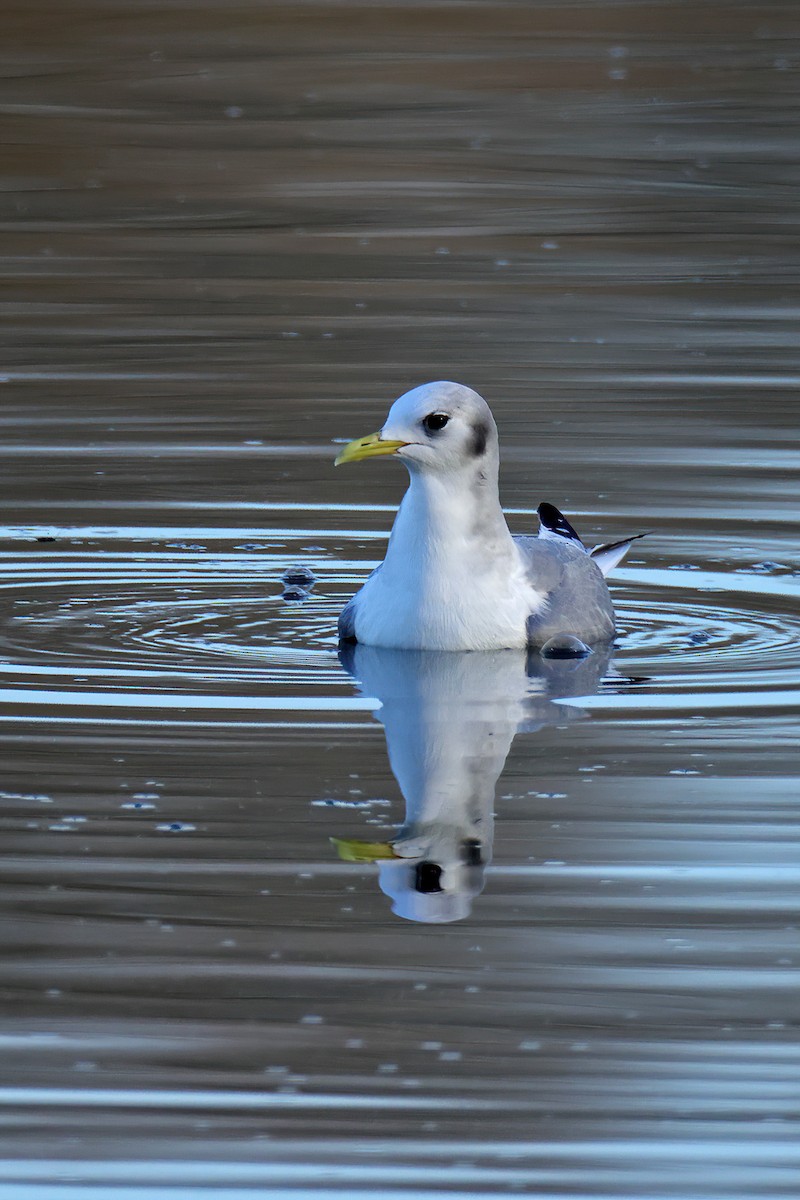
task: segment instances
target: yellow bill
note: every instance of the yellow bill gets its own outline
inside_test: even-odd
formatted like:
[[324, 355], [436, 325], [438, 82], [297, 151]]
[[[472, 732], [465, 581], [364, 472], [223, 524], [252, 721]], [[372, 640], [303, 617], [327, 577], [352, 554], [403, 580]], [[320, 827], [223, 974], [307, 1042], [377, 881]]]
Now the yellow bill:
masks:
[[391, 844], [368, 842], [351, 839], [342, 839], [331, 837], [330, 841], [335, 847], [341, 860], [352, 862], [371, 862], [383, 859], [392, 859], [397, 857]]
[[402, 441], [392, 440], [384, 440], [379, 432], [354, 440], [347, 444], [337, 456], [334, 465], [336, 466], [369, 458], [394, 454], [400, 448], [410, 443]]

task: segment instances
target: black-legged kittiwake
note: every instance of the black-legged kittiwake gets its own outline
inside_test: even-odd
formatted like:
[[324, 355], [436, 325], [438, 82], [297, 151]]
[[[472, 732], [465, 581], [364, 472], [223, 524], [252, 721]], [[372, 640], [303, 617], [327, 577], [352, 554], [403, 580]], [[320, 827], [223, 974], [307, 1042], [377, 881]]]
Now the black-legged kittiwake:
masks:
[[396, 399], [380, 432], [348, 443], [337, 457], [336, 465], [379, 456], [397, 456], [408, 468], [411, 481], [396, 516], [385, 558], [339, 615], [339, 634], [342, 639], [391, 648], [454, 651], [536, 647], [553, 654], [585, 653], [589, 645], [610, 643], [615, 633], [614, 611], [604, 576], [622, 559], [634, 537], [588, 551], [568, 521], [550, 504], [539, 505], [539, 536], [511, 536], [500, 504], [498, 488], [499, 452], [497, 428], [489, 406], [474, 390], [456, 383], [443, 381], [421, 385]]

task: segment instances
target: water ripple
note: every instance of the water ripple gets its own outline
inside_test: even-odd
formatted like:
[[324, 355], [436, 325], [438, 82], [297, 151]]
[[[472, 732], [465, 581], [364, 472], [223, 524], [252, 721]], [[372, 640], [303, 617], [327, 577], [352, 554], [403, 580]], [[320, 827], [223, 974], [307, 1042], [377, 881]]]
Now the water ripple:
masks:
[[[7, 527], [2, 556], [2, 595], [9, 615], [0, 640], [0, 681], [5, 702], [119, 707], [265, 710], [276, 709], [358, 710], [351, 681], [337, 662], [335, 628], [339, 607], [378, 559], [374, 550], [386, 537], [386, 506], [362, 509], [367, 528], [330, 530], [331, 507], [302, 504], [311, 519], [303, 528], [210, 528], [206, 526], [76, 526], [44, 547], [38, 539], [53, 537], [46, 526]], [[800, 580], [784, 551], [781, 562], [749, 564], [744, 556], [719, 570], [720, 536], [709, 536], [705, 560], [697, 556], [697, 531], [690, 540], [676, 535], [650, 543], [662, 557], [666, 545], [673, 567], [624, 567], [613, 578], [620, 633], [614, 667], [626, 679], [637, 678], [634, 690], [611, 679], [592, 705], [647, 710], [679, 695], [695, 711], [718, 707], [725, 692], [755, 706], [788, 701], [800, 682]], [[314, 587], [286, 589], [282, 574], [297, 561], [314, 574]], [[685, 553], [692, 569], [679, 565]]]

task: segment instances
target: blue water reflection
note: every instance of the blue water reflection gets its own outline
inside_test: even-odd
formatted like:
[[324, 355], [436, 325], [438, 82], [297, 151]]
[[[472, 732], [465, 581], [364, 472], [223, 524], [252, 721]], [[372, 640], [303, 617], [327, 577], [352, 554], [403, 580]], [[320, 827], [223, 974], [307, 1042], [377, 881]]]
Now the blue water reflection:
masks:
[[465, 919], [485, 884], [485, 871], [492, 858], [495, 790], [516, 733], [573, 721], [583, 715], [581, 708], [563, 703], [567, 698], [594, 694], [609, 666], [610, 650], [598, 650], [584, 658], [551, 659], [517, 650], [460, 653], [393, 650], [357, 645], [342, 647], [341, 660], [366, 695], [382, 701], [376, 716], [384, 726], [390, 763], [406, 802], [406, 819], [391, 843], [336, 841], [340, 854], [350, 859], [379, 861], [379, 884], [398, 916], [423, 923], [447, 923]]

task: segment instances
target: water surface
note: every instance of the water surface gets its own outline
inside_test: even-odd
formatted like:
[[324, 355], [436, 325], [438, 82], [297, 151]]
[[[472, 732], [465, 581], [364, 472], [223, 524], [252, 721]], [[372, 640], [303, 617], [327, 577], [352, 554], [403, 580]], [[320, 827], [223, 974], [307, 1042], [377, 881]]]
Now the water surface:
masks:
[[[258, 4], [55, 5], [45, 2], [9, 13], [3, 45], [5, 185], [0, 232], [6, 326], [0, 423], [0, 700], [3, 946], [2, 1194], [12, 1200], [270, 1195], [793, 1196], [800, 1186], [797, 706], [800, 699], [798, 503], [797, 9], [789, 4]], [[396, 463], [332, 470], [335, 441], [371, 432], [400, 391], [432, 377], [454, 377], [485, 393], [501, 426], [504, 500], [514, 532], [533, 528], [540, 499], [562, 506], [590, 544], [652, 529], [614, 576], [619, 646], [593, 678], [544, 680], [513, 655], [482, 667], [339, 662], [336, 612], [381, 556], [404, 481]], [[433, 768], [443, 807], [433, 842], [427, 822]], [[282, 580], [299, 563], [317, 579], [307, 594]], [[375, 849], [403, 845], [407, 872]]]

